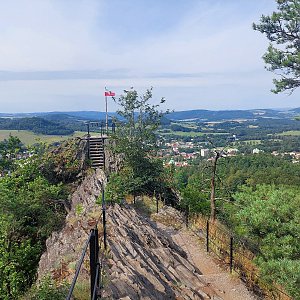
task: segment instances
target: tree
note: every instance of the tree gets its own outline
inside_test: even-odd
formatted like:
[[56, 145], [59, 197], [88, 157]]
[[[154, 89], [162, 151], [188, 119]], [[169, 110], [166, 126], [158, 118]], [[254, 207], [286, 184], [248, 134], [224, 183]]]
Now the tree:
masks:
[[278, 7], [278, 11], [274, 12], [269, 16], [262, 15], [259, 24], [253, 24], [253, 29], [265, 34], [270, 42], [267, 52], [264, 54], [263, 59], [267, 65], [267, 69], [279, 75], [282, 78], [273, 80], [276, 88], [271, 91], [277, 94], [278, 93], [288, 90], [292, 92], [298, 87], [300, 86], [300, 0], [276, 0]]
[[[161, 162], [157, 161], [155, 157], [157, 146], [156, 130], [164, 113], [159, 110], [159, 105], [153, 105], [149, 103], [152, 97], [152, 88], [147, 90], [141, 97], [137, 91], [132, 88], [129, 90], [125, 90], [123, 95], [118, 98], [113, 100], [121, 107], [117, 112], [121, 118], [118, 122], [116, 133], [114, 137], [116, 146], [115, 149], [117, 153], [122, 153], [124, 160], [124, 168], [119, 174], [123, 179], [113, 175], [112, 179], [123, 182], [127, 193], [135, 196], [144, 193], [149, 194], [153, 194], [154, 190], [158, 192], [161, 187], [161, 183], [159, 179], [161, 177], [163, 170]], [[113, 188], [114, 184], [112, 182], [108, 187]], [[164, 97], [160, 101], [160, 103], [165, 103]], [[112, 194], [111, 190], [108, 194]]]
[[260, 269], [260, 274], [264, 280], [271, 284], [274, 282], [281, 286], [295, 299], [300, 299], [300, 291], [299, 287], [300, 281], [300, 260], [299, 255], [300, 243], [299, 236], [300, 232], [299, 225], [300, 205], [299, 207], [300, 198], [299, 187], [294, 187], [267, 185], [257, 185], [255, 188], [243, 186], [233, 197], [235, 201], [236, 205], [231, 207], [231, 221], [234, 226], [234, 231], [244, 238], [252, 241], [258, 246], [259, 251], [255, 260]]
[[0, 172], [11, 171], [14, 169], [14, 160], [13, 160], [16, 156], [18, 154], [22, 152], [22, 149], [23, 145], [19, 138], [14, 136], [10, 135], [7, 141], [6, 138], [4, 141], [0, 142]]

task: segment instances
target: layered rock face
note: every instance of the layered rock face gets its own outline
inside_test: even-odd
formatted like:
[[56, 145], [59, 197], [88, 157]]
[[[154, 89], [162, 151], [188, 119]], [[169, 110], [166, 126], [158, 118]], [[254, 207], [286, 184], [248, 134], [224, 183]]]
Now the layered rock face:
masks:
[[[105, 174], [100, 168], [95, 171], [91, 170], [90, 175], [87, 175], [80, 185], [73, 194], [70, 201], [71, 203], [71, 208], [66, 218], [65, 225], [61, 231], [52, 233], [51, 237], [46, 240], [46, 250], [40, 260], [38, 271], [38, 279], [40, 279], [47, 274], [51, 274], [54, 279], [69, 279], [73, 276], [76, 263], [80, 256], [82, 248], [91, 230], [95, 225], [101, 214], [101, 207], [96, 202], [97, 198], [101, 195], [102, 189], [106, 182], [106, 178]], [[87, 273], [85, 269], [82, 272]]]
[[203, 292], [206, 285], [202, 280], [200, 271], [195, 268], [187, 259], [186, 253], [158, 228], [155, 223], [140, 215], [132, 208], [127, 206], [123, 207], [116, 205], [108, 209], [108, 230], [109, 234], [108, 239], [110, 251], [109, 257], [106, 261], [108, 276], [108, 285], [104, 294], [111, 299], [151, 299], [155, 300], [172, 299], [211, 299], [208, 295]]
[[[107, 209], [108, 252], [105, 256], [104, 262], [106, 278], [103, 295], [110, 299], [195, 299], [212, 299], [204, 293], [206, 284], [202, 281], [200, 272], [188, 261], [186, 253], [179, 247], [164, 233], [157, 227], [156, 223], [141, 215], [128, 205], [120, 206], [116, 204]], [[86, 177], [86, 178], [73, 194], [71, 201], [71, 209], [66, 219], [65, 227], [59, 232], [53, 233], [46, 243], [47, 249], [42, 256], [39, 264], [38, 277], [40, 279], [47, 274], [51, 274], [54, 279], [71, 281], [74, 275], [75, 266], [80, 256], [82, 248], [90, 232], [101, 215], [101, 208], [96, 202], [107, 178], [102, 170], [98, 170]], [[81, 279], [88, 279], [88, 262], [85, 262], [81, 275]]]

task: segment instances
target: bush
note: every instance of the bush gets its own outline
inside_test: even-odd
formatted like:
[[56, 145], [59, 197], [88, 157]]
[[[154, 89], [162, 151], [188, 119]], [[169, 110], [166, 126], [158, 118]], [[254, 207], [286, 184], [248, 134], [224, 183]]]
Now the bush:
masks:
[[50, 276], [47, 276], [43, 279], [42, 279], [39, 285], [34, 285], [28, 293], [24, 296], [22, 300], [65, 300], [68, 293], [69, 287], [66, 283], [58, 284], [53, 280], [52, 280]]

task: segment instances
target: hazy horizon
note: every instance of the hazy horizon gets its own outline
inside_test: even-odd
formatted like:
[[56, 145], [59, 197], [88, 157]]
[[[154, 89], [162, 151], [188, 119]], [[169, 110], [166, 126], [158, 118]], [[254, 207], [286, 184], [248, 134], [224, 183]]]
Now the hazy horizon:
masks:
[[[176, 110], [170, 112], [174, 112], [193, 111], [201, 110], [216, 111], [229, 111], [238, 110], [242, 111], [253, 110], [266, 110], [285, 111], [289, 111], [291, 110], [300, 108], [300, 105], [296, 107], [291, 107], [273, 108], [269, 108], [263, 107], [259, 108], [259, 107], [247, 109], [204, 109], [200, 108], [196, 109]], [[67, 110], [65, 111], [38, 111], [18, 112], [19, 111], [13, 112], [4, 112], [0, 111], [0, 114], [35, 114], [33, 113], [40, 114], [44, 114], [50, 113], [48, 114], [63, 113], [86, 112], [105, 113], [105, 111], [95, 110]], [[116, 113], [116, 111], [108, 111], [108, 113]]]

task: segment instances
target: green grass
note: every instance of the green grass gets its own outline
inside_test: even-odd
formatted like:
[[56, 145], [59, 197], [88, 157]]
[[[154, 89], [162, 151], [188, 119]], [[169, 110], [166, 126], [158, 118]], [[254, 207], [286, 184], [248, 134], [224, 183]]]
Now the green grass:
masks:
[[171, 131], [167, 133], [161, 133], [159, 134], [166, 135], [175, 135], [179, 136], [190, 137], [203, 136], [203, 133], [199, 132], [189, 132], [177, 131], [173, 131], [169, 130]]
[[[142, 198], [137, 198], [135, 204], [132, 204], [134, 208], [140, 212], [141, 213], [149, 217], [153, 214], [156, 213], [156, 200], [154, 197], [144, 196], [140, 197]], [[158, 208], [161, 209], [164, 205], [162, 201], [158, 201]]]
[[14, 136], [17, 136], [24, 144], [28, 146], [38, 142], [43, 142], [50, 143], [62, 141], [73, 137], [80, 137], [82, 136], [86, 133], [77, 131], [72, 135], [61, 135], [63, 136], [55, 135], [48, 135], [36, 134], [30, 131], [24, 130], [19, 130], [21, 131], [15, 130], [0, 130], [0, 141], [4, 141], [3, 140], [8, 138], [10, 134]]
[[209, 132], [192, 132], [194, 131], [189, 132], [177, 131], [171, 131], [171, 130], [168, 132], [163, 132], [159, 131], [157, 132], [161, 135], [174, 135], [186, 137], [196, 137], [210, 134], [211, 135], [227, 135], [228, 133]]
[[279, 134], [277, 135], [282, 136], [300, 136], [300, 130], [296, 130], [294, 131], [286, 131]]

